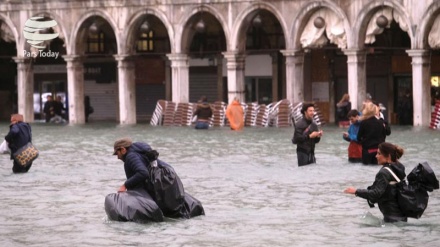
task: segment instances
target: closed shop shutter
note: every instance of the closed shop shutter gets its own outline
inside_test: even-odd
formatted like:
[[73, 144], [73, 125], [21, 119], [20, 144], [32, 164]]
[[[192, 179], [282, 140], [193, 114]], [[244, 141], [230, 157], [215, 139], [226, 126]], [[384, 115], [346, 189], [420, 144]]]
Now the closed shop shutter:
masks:
[[89, 121], [100, 120], [109, 120], [116, 121], [118, 114], [118, 106], [117, 108], [118, 100], [118, 94], [117, 83], [97, 83], [94, 81], [84, 81], [84, 89], [85, 95], [88, 95], [90, 97], [91, 105], [94, 109], [94, 113], [89, 116]]
[[217, 67], [190, 67], [189, 74], [189, 102], [195, 103], [199, 100], [202, 95], [207, 96], [208, 102], [212, 103], [218, 100], [217, 77]]

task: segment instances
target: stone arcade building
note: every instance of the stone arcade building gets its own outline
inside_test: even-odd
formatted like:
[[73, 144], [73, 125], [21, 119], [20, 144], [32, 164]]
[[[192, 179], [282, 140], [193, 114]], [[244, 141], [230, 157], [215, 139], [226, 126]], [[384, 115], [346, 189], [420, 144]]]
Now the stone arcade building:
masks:
[[[134, 124], [141, 119], [148, 119], [158, 98], [179, 102], [195, 102], [203, 93], [211, 101], [231, 101], [235, 96], [246, 102], [270, 103], [286, 98], [292, 102], [315, 101], [319, 104], [327, 120], [334, 121], [334, 105], [344, 93], [349, 93], [353, 107], [360, 108], [368, 93], [387, 107], [387, 117], [395, 124], [399, 100], [405, 91], [411, 91], [413, 98], [413, 125], [428, 127], [431, 115], [431, 91], [440, 74], [440, 57], [436, 49], [440, 46], [440, 1], [428, 0], [283, 0], [260, 1], [256, 0], [126, 0], [61, 1], [49, 0], [5, 0], [0, 3], [0, 70], [2, 76], [0, 86], [1, 112], [3, 118], [15, 110], [24, 115], [25, 121], [32, 122], [37, 120], [47, 94], [62, 94], [67, 105], [69, 122], [73, 124], [84, 124], [84, 95], [90, 95], [94, 106], [96, 119], [112, 119], [123, 124]], [[46, 41], [39, 55], [34, 57], [28, 54], [39, 51], [30, 45], [24, 36], [25, 25], [28, 19], [39, 16], [45, 21], [53, 20], [57, 24], [37, 32], [44, 34], [60, 34], [56, 38]]]

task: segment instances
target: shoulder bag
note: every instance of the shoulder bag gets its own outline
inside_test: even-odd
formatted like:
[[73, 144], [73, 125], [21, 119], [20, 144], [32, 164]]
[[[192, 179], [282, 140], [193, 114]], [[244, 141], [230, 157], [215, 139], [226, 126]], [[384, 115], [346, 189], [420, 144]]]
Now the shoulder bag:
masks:
[[27, 143], [27, 144], [19, 149], [13, 154], [13, 158], [15, 162], [24, 167], [28, 166], [29, 165], [39, 156], [39, 152], [34, 145], [30, 142]]

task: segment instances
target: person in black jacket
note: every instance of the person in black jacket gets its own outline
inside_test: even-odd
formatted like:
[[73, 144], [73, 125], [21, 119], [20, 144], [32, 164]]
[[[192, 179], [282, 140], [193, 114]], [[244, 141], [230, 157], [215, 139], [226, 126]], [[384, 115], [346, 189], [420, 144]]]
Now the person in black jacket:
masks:
[[385, 126], [384, 120], [380, 120], [376, 117], [378, 110], [377, 106], [371, 102], [367, 102], [369, 103], [365, 103], [364, 108], [362, 112], [361, 120], [357, 137], [357, 140], [361, 143], [362, 147], [362, 164], [377, 164], [376, 155], [379, 143], [385, 142], [386, 136], [390, 134], [390, 129]]
[[55, 118], [55, 112], [56, 104], [54, 100], [53, 102], [53, 97], [50, 95], [48, 95], [47, 98], [47, 100], [44, 105], [43, 111], [45, 115], [45, 119], [46, 123], [50, 122], [50, 121], [54, 116]]
[[[11, 160], [13, 160], [13, 154], [17, 152], [17, 150], [26, 145], [27, 143], [32, 142], [32, 138], [31, 127], [28, 123], [23, 122], [23, 115], [18, 114], [11, 115], [10, 129], [9, 133], [5, 136], [5, 140], [6, 140], [11, 151]], [[14, 160], [12, 169], [14, 173], [24, 173], [28, 172], [32, 165], [32, 162], [28, 165], [24, 167], [19, 164]]]
[[399, 207], [397, 199], [397, 189], [395, 185], [397, 181], [393, 176], [386, 168], [391, 169], [397, 176], [401, 180], [406, 177], [405, 168], [398, 160], [404, 153], [402, 147], [385, 142], [379, 145], [376, 157], [379, 163], [383, 166], [376, 175], [374, 183], [366, 189], [358, 189], [351, 187], [349, 187], [343, 191], [349, 194], [354, 194], [358, 197], [368, 200], [369, 207], [374, 207], [374, 203], [378, 203], [379, 208], [384, 217], [384, 221], [387, 222], [407, 221], [407, 217], [403, 215], [403, 214]]
[[303, 118], [298, 121], [295, 125], [295, 130], [292, 142], [297, 145], [297, 152], [298, 166], [302, 166], [314, 163], [316, 163], [314, 152], [315, 148], [315, 144], [319, 142], [323, 134], [323, 131], [318, 129], [317, 125], [313, 118], [315, 112], [314, 109], [314, 104], [310, 103], [304, 103], [302, 107], [301, 112], [303, 114]]
[[118, 190], [118, 192], [123, 192], [136, 189], [145, 190], [148, 194], [162, 211], [164, 216], [174, 218], [189, 218], [204, 214], [203, 208], [200, 202], [185, 192], [181, 180], [170, 165], [158, 159], [158, 152], [152, 149], [147, 143], [141, 142], [133, 142], [128, 138], [124, 138], [117, 140], [114, 144], [114, 155], [124, 162], [124, 168], [127, 180], [124, 183]]
[[134, 143], [128, 138], [123, 138], [118, 140], [114, 144], [114, 151], [113, 155], [117, 155], [118, 159], [122, 160], [124, 163], [124, 168], [127, 180], [125, 182], [118, 190], [118, 192], [122, 192], [139, 187], [142, 187], [146, 189], [146, 182], [149, 177], [149, 172], [147, 166], [147, 159], [141, 154], [141, 150], [146, 150], [151, 149], [149, 145], [145, 143], [138, 142]]
[[84, 108], [85, 114], [85, 122], [88, 123], [89, 119], [89, 115], [93, 113], [94, 112], [94, 108], [91, 105], [90, 96], [85, 96], [84, 100], [84, 104], [85, 110]]

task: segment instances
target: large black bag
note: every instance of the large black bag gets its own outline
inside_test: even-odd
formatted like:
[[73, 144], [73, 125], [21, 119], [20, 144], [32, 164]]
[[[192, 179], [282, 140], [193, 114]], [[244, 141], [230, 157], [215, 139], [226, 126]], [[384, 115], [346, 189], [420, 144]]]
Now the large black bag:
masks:
[[168, 217], [176, 218], [185, 217], [182, 215], [184, 204], [184, 200], [185, 194], [183, 185], [180, 179], [172, 167], [166, 163], [158, 159], [156, 165], [150, 166], [150, 181], [153, 185], [154, 191], [154, 197], [156, 202], [162, 211], [164, 215]]
[[182, 212], [183, 217], [188, 218], [197, 217], [195, 216], [205, 215], [204, 209], [200, 201], [195, 198], [189, 194], [187, 193], [185, 193], [184, 204], [184, 212]]
[[434, 190], [439, 189], [439, 182], [434, 172], [427, 162], [422, 162], [424, 163], [419, 163], [411, 172], [407, 177], [408, 181], [410, 185], [417, 186], [427, 191], [431, 192]]
[[407, 184], [404, 180], [403, 180], [396, 184], [398, 192], [397, 195], [399, 207], [405, 216], [417, 219], [421, 217], [428, 205], [429, 196], [426, 190]]
[[177, 218], [189, 218], [201, 215], [204, 215], [204, 210], [200, 201], [199, 201], [184, 191], [183, 183], [173, 168], [168, 164], [158, 159], [159, 153], [155, 150], [150, 150], [144, 153], [149, 162], [150, 178], [150, 183], [153, 186], [148, 186], [155, 199], [156, 202], [166, 217]]
[[158, 206], [146, 190], [141, 188], [138, 188], [133, 190], [129, 190], [125, 192], [113, 193], [106, 196], [105, 201], [105, 210], [109, 218], [109, 219], [117, 221], [124, 221], [147, 222], [152, 221], [156, 222], [160, 222], [164, 220], [162, 212]]
[[399, 207], [405, 216], [417, 219], [421, 217], [427, 207], [429, 198], [427, 191], [431, 192], [435, 189], [439, 189], [439, 183], [433, 171], [427, 162], [424, 162], [415, 167], [407, 177], [408, 183], [404, 180], [400, 180], [389, 168], [385, 168], [393, 175], [397, 182], [396, 186], [397, 190], [397, 196]]

